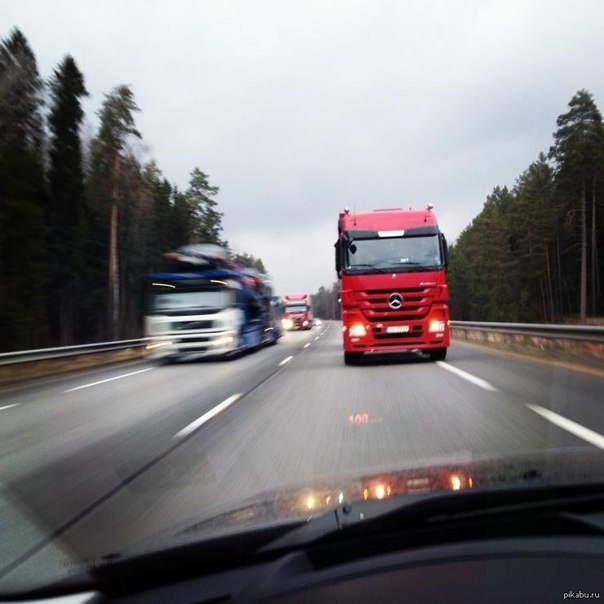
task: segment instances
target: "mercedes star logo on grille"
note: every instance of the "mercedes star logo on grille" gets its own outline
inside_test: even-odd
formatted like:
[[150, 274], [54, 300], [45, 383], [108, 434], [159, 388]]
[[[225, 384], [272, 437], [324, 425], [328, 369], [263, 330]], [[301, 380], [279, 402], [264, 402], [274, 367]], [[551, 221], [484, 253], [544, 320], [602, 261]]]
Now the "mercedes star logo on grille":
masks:
[[396, 310], [400, 309], [402, 307], [403, 303], [403, 298], [401, 294], [397, 293], [392, 293], [388, 298], [388, 304], [391, 309]]

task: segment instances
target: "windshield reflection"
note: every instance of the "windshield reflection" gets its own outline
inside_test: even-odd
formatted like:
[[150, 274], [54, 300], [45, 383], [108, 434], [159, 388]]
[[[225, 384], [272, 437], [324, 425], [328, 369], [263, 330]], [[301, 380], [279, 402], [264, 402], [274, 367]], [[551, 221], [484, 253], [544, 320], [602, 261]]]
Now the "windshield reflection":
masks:
[[217, 290], [187, 291], [169, 290], [159, 293], [154, 293], [152, 301], [152, 310], [156, 312], [160, 312], [172, 310], [180, 310], [190, 308], [216, 308], [221, 309], [230, 307], [234, 302], [234, 292], [225, 289]]
[[379, 238], [375, 239], [355, 239], [353, 243], [347, 247], [345, 257], [345, 269], [352, 270], [373, 268], [382, 269], [392, 268], [397, 269], [403, 269], [407, 267], [420, 267], [431, 268], [442, 264], [438, 235], [429, 236], [414, 237]]

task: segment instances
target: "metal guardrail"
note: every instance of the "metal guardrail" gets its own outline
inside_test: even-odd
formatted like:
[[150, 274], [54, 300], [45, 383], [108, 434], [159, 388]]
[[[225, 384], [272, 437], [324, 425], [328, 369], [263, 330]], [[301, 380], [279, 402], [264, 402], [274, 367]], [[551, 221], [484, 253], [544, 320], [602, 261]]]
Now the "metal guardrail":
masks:
[[[468, 329], [489, 332], [495, 332], [516, 335], [522, 334], [555, 339], [578, 340], [589, 342], [604, 343], [604, 327], [579, 325], [535, 324], [519, 323], [451, 321], [451, 328]], [[88, 355], [144, 347], [148, 341], [147, 337], [122, 341], [106, 342], [63, 347], [39, 349], [35, 350], [0, 353], [0, 366], [4, 366], [28, 362], [42, 361]]]
[[548, 338], [588, 341], [591, 342], [604, 342], [604, 327], [580, 325], [536, 324], [496, 322], [481, 322], [451, 321], [451, 327], [455, 328], [479, 330], [483, 331], [504, 333], [517, 335], [522, 334]]
[[146, 339], [135, 339], [129, 340], [88, 344], [72, 346], [40, 349], [35, 350], [0, 353], [0, 366], [4, 366], [28, 362], [42, 361], [110, 352], [142, 347], [146, 345]]

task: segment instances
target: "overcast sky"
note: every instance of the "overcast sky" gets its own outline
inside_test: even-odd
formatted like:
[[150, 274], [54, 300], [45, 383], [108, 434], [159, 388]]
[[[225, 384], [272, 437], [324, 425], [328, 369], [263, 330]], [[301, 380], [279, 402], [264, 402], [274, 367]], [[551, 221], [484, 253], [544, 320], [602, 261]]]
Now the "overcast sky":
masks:
[[168, 180], [185, 189], [191, 169], [198, 165], [220, 189], [219, 204], [224, 214], [224, 233], [235, 249], [262, 257], [280, 294], [313, 291], [334, 281], [333, 252], [338, 212], [345, 206], [364, 209], [434, 204], [441, 228], [451, 241], [470, 223], [495, 185], [512, 186], [522, 171], [551, 145], [557, 115], [566, 111], [569, 100], [581, 87], [591, 91], [600, 109], [604, 109], [604, 1], [504, 1], [302, 0], [134, 0], [1, 0], [0, 35], [3, 39], [14, 25], [22, 29], [37, 56], [41, 75], [47, 79], [66, 52], [73, 55], [84, 75], [91, 97], [86, 102], [89, 133], [97, 127], [95, 115], [106, 93], [119, 84], [130, 84], [141, 111], [136, 120], [146, 144], [141, 160], [155, 159]]

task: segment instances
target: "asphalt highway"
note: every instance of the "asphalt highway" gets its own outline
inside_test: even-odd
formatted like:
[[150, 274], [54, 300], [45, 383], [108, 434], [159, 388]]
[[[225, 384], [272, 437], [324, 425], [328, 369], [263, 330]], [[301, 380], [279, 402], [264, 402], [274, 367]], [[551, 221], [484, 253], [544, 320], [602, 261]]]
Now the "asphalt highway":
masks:
[[47, 567], [37, 561], [50, 558], [63, 565], [74, 559], [93, 561], [135, 546], [150, 536], [194, 524], [263, 491], [316, 484], [337, 477], [450, 461], [460, 461], [570, 447], [604, 448], [604, 373], [582, 371], [454, 344], [445, 362], [433, 363], [412, 354], [400, 360], [375, 359], [357, 367], [344, 366], [339, 322], [328, 322], [310, 331], [287, 333], [276, 345], [230, 361], [191, 361], [163, 366], [151, 361], [122, 364], [0, 389], [0, 583], [36, 569], [42, 579]]

